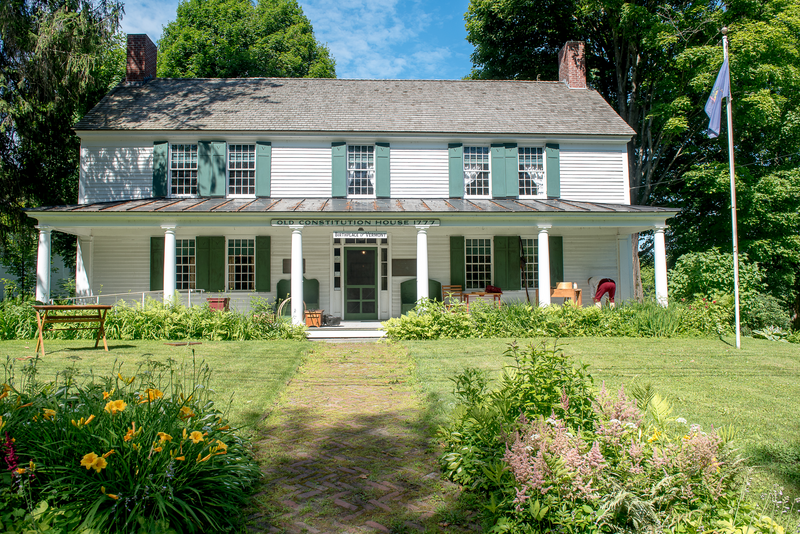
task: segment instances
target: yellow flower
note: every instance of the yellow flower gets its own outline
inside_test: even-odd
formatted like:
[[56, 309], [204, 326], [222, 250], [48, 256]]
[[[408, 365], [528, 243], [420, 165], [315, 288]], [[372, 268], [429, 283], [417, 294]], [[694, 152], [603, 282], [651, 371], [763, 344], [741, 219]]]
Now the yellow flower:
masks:
[[119, 400], [110, 401], [105, 405], [105, 410], [113, 415], [124, 410], [127, 405], [123, 400], [119, 399]]
[[132, 426], [131, 429], [128, 429], [125, 436], [123, 437], [124, 441], [130, 441], [135, 437], [141, 432], [141, 429], [137, 431], [135, 427], [135, 422], [132, 422]]
[[83, 465], [88, 470], [93, 468], [98, 473], [108, 465], [104, 457], [99, 457], [93, 452], [83, 455], [83, 458], [80, 463], [82, 467]]
[[147, 388], [145, 391], [145, 393], [139, 396], [139, 404], [151, 402], [159, 398], [163, 397], [163, 392], [157, 389]]
[[185, 456], [179, 456], [175, 458], [175, 460], [184, 461], [185, 461]]
[[43, 415], [44, 419], [51, 420], [52, 420], [56, 413], [55, 411], [56, 410], [44, 408], [46, 409], [43, 409]]
[[190, 407], [186, 406], [184, 406], [180, 409], [179, 414], [180, 418], [185, 420], [189, 418], [194, 417], [196, 414], [192, 411]]
[[17, 468], [15, 472], [19, 475], [25, 474], [26, 470], [25, 468]]
[[172, 441], [172, 436], [163, 432], [158, 432], [157, 435], [161, 443], [167, 442], [168, 441]]
[[160, 452], [163, 450], [161, 446], [155, 446], [157, 442], [154, 442], [153, 445], [152, 451], [155, 452]]
[[0, 416], [0, 431], [5, 425], [5, 423], [2, 416]]
[[139, 450], [139, 448], [140, 448], [138, 444], [134, 443], [133, 442], [132, 447], [135, 450]]
[[117, 452], [113, 449], [103, 454], [102, 458], [104, 458], [104, 459]]
[[201, 454], [198, 453], [198, 456], [196, 462], [199, 463], [204, 462], [210, 459], [212, 455], [210, 454], [209, 454], [206, 456], [201, 458]]
[[118, 373], [118, 378], [125, 383], [128, 384], [132, 383], [135, 378], [135, 375], [127, 379], [122, 376], [121, 373]]
[[651, 443], [658, 440], [660, 438], [661, 434], [661, 432], [660, 431], [656, 429], [653, 434], [648, 440], [648, 443]]
[[189, 437], [195, 445], [196, 444], [200, 442], [204, 441], [204, 437], [202, 433], [198, 431], [193, 431], [189, 436]]
[[31, 459], [29, 462], [29, 468], [31, 471], [35, 470], [35, 464]]
[[115, 391], [115, 388], [109, 392], [103, 391], [103, 400], [107, 400]]
[[119, 498], [118, 496], [114, 494], [106, 493], [106, 489], [105, 486], [101, 486], [101, 492], [105, 495], [115, 500], [118, 500]]
[[11, 387], [7, 384], [4, 383], [2, 387], [2, 393], [0, 393], [0, 400], [8, 396], [9, 392], [11, 391]]
[[219, 440], [216, 441], [216, 446], [210, 448], [211, 453], [222, 454], [226, 454], [227, 452], [227, 445], [223, 442]]

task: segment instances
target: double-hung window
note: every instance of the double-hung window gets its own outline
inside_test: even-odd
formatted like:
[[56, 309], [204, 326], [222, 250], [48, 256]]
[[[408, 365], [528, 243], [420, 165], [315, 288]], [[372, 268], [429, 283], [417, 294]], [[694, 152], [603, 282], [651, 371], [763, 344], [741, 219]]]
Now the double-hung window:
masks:
[[227, 286], [227, 291], [255, 291], [255, 239], [228, 239]]
[[197, 186], [197, 179], [198, 159], [197, 144], [172, 144], [170, 148], [170, 194], [174, 197], [190, 197], [197, 196], [198, 191]]
[[348, 197], [375, 197], [375, 159], [374, 146], [370, 145], [348, 145], [347, 150], [347, 193]]
[[228, 176], [228, 197], [255, 197], [256, 178], [255, 169], [256, 163], [255, 148], [255, 144], [230, 144], [228, 148], [227, 170]]
[[464, 146], [463, 151], [464, 179], [465, 189], [465, 196], [472, 197], [488, 197], [490, 194], [490, 158], [489, 147], [474, 147]]
[[476, 239], [466, 238], [465, 243], [465, 290], [482, 290], [491, 283], [492, 267], [492, 238]]
[[195, 239], [176, 239], [176, 289], [181, 290], [191, 290], [196, 289], [196, 266]]
[[519, 182], [519, 197], [540, 197], [546, 195], [545, 176], [543, 161], [543, 151], [541, 147], [518, 147], [518, 154]]
[[521, 288], [536, 288], [538, 283], [538, 243], [536, 238], [521, 238], [522, 250], [524, 262], [524, 268], [521, 272], [522, 279], [521, 284]]

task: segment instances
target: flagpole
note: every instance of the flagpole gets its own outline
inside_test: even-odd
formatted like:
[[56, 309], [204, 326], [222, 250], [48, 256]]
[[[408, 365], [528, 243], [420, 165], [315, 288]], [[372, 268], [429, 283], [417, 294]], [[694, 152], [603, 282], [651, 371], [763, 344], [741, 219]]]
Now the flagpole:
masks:
[[[733, 250], [734, 284], [735, 313], [736, 349], [741, 349], [740, 299], [739, 301], [739, 276], [738, 253], [737, 213], [735, 184], [734, 161], [733, 126], [732, 117], [732, 91], [728, 90], [727, 103], [728, 139], [731, 194], [731, 207]], [[727, 35], [728, 31], [727, 27], [723, 27], [721, 31], [723, 35], [723, 41], [724, 61], [728, 61], [728, 40]], [[730, 69], [728, 69], [728, 85], [730, 88]]]

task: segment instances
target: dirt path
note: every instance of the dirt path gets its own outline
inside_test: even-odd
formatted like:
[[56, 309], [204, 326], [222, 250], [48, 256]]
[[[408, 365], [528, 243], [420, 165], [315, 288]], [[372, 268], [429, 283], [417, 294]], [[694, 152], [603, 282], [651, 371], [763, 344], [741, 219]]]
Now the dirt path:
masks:
[[411, 362], [402, 348], [385, 344], [332, 344], [318, 343], [266, 422], [268, 426], [255, 447], [265, 474], [266, 486], [257, 498], [261, 510], [250, 519], [250, 532], [324, 533], [405, 532], [472, 532], [469, 515], [459, 507], [457, 488], [441, 479], [437, 464], [437, 451], [425, 419], [424, 408], [409, 382], [412, 376]]

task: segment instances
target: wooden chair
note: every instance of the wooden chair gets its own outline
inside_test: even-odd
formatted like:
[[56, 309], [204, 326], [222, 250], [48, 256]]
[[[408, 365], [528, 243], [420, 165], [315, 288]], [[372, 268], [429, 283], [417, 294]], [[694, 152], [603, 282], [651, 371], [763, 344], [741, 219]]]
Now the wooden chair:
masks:
[[442, 301], [445, 305], [446, 309], [450, 309], [456, 302], [463, 302], [463, 289], [462, 285], [442, 285]]

